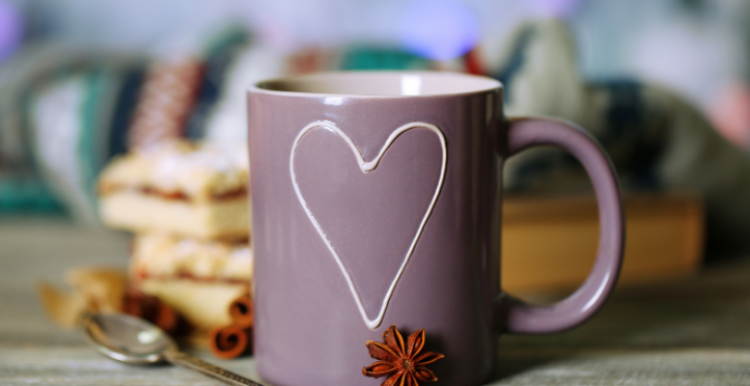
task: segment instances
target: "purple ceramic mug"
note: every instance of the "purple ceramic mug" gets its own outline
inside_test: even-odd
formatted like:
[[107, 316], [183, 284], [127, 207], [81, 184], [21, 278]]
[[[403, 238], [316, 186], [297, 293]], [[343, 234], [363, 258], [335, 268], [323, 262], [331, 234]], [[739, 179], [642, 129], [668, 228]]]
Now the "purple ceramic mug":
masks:
[[[383, 381], [364, 377], [361, 369], [373, 362], [364, 343], [369, 340], [380, 341], [383, 331], [393, 324], [405, 334], [424, 328], [427, 334], [425, 350], [443, 353], [446, 357], [430, 365], [442, 385], [478, 385], [487, 380], [494, 366], [497, 338], [500, 333], [540, 334], [561, 331], [582, 323], [599, 309], [616, 283], [624, 247], [624, 225], [617, 179], [607, 155], [589, 134], [570, 123], [549, 118], [504, 118], [501, 84], [493, 79], [452, 73], [409, 72], [319, 73], [264, 81], [251, 88], [248, 97], [250, 154], [255, 264], [255, 353], [260, 377], [276, 386], [328, 385], [377, 386]], [[533, 145], [552, 145], [565, 149], [579, 159], [591, 177], [599, 204], [601, 235], [595, 266], [584, 284], [570, 297], [550, 306], [532, 306], [499, 291], [501, 170], [504, 159]]]

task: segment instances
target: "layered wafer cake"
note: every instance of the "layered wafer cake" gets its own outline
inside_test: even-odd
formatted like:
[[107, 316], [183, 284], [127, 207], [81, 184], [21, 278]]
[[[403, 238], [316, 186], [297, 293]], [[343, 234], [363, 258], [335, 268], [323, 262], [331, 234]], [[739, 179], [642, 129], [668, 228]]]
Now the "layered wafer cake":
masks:
[[180, 141], [160, 144], [156, 147], [132, 152], [113, 161], [101, 174], [98, 185], [100, 197], [100, 214], [104, 223], [113, 228], [127, 230], [135, 233], [129, 276], [131, 285], [146, 294], [154, 296], [180, 314], [199, 332], [231, 324], [229, 305], [235, 300], [252, 292], [252, 253], [250, 247], [250, 212], [248, 196], [248, 160], [246, 147], [230, 148]]
[[139, 232], [163, 232], [200, 239], [244, 240], [249, 236], [250, 213], [248, 206], [248, 158], [244, 147], [229, 149], [206, 145], [198, 145], [187, 142], [170, 142], [152, 149], [136, 151], [114, 160], [103, 172], [99, 180], [100, 214], [104, 223], [111, 227]]
[[196, 327], [201, 330], [230, 324], [229, 304], [240, 296], [251, 292], [252, 268], [252, 252], [247, 243], [232, 243], [223, 241], [201, 240], [182, 238], [167, 234], [152, 233], [139, 235], [135, 238], [130, 266], [130, 275], [132, 283], [143, 292], [158, 298], [182, 315]]

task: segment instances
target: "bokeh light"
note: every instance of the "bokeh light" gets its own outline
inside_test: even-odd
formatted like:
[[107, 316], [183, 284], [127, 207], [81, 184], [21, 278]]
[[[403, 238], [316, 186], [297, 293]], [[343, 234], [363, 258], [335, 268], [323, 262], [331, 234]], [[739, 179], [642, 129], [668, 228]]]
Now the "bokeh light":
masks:
[[582, 0], [527, 0], [529, 6], [534, 14], [538, 17], [567, 17], [574, 13], [574, 12], [580, 4]]
[[416, 54], [427, 58], [442, 61], [453, 59], [466, 53], [476, 44], [479, 38], [479, 28], [477, 20], [474, 14], [465, 4], [450, 0], [416, 0], [407, 6], [401, 22], [401, 41], [406, 48]]
[[0, 61], [4, 60], [7, 57], [18, 47], [21, 41], [23, 33], [23, 25], [20, 13], [17, 9], [10, 4], [0, 0]]

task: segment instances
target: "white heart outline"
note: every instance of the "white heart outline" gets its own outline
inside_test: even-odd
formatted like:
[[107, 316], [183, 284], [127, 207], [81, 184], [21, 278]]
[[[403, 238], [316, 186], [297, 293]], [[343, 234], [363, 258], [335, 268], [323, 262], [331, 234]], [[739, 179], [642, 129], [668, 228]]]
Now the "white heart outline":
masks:
[[[305, 212], [320, 236], [331, 253], [345, 278], [365, 324], [371, 329], [376, 329], [381, 324], [393, 291], [411, 257], [416, 244], [431, 213], [442, 188], [446, 172], [447, 158], [447, 149], [444, 133], [435, 125], [423, 122], [414, 122], [403, 125], [392, 132], [376, 157], [372, 161], [366, 162], [359, 149], [349, 137], [331, 121], [319, 120], [306, 125], [298, 134], [292, 146], [290, 158], [290, 171], [292, 183], [297, 196]], [[366, 173], [373, 170], [377, 167], [385, 152], [398, 136], [411, 129], [421, 127], [433, 131], [439, 138], [442, 149], [442, 161], [440, 177], [430, 204], [411, 243], [406, 255], [384, 298], [377, 318], [373, 319], [368, 318], [359, 295], [349, 274], [324, 231], [313, 215], [302, 195], [296, 180], [296, 175], [294, 171], [294, 159], [297, 147], [302, 137], [311, 130], [319, 127], [331, 131], [340, 137], [348, 144], [358, 161], [361, 172]]]

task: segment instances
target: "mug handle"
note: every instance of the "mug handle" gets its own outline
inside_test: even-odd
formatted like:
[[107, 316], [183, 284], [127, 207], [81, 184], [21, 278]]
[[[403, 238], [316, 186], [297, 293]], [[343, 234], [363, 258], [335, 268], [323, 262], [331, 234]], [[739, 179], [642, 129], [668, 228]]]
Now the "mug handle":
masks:
[[624, 250], [625, 232], [624, 216], [617, 177], [610, 159], [596, 139], [587, 132], [574, 124], [563, 120], [546, 118], [518, 118], [507, 120], [507, 142], [499, 150], [502, 155], [507, 158], [529, 147], [540, 145], [552, 145], [568, 151], [580, 161], [592, 181], [598, 204], [600, 231], [599, 244], [595, 263], [591, 272], [581, 287], [568, 297], [552, 305], [542, 306], [531, 305], [501, 292], [495, 305], [497, 319], [496, 326], [502, 332], [520, 334], [538, 334], [558, 332], [577, 326], [595, 314], [615, 287], [620, 269]]

